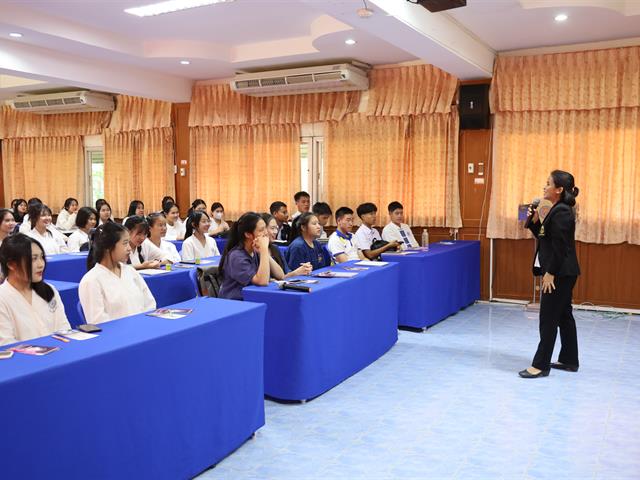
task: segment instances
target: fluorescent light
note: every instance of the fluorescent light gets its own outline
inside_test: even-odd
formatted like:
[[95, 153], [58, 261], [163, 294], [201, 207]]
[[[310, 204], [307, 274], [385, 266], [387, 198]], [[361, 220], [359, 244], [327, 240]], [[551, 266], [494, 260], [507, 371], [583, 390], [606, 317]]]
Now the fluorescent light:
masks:
[[15, 38], [21, 38], [23, 35], [21, 33], [13, 32], [8, 34], [10, 35], [8, 36]]
[[351, 46], [355, 45], [357, 43], [356, 40], [352, 39], [347, 39], [346, 41], [345, 39], [345, 44]]
[[169, 0], [167, 1], [130, 8], [123, 10], [127, 13], [141, 17], [152, 16], [174, 12], [209, 5], [234, 1], [235, 0]]
[[557, 22], [563, 22], [567, 20], [568, 19], [568, 15], [566, 14], [559, 14], [555, 16], [554, 19]]
[[185, 65], [189, 65], [190, 63], [190, 61], [188, 60], [182, 60], [181, 59], [180, 64]]

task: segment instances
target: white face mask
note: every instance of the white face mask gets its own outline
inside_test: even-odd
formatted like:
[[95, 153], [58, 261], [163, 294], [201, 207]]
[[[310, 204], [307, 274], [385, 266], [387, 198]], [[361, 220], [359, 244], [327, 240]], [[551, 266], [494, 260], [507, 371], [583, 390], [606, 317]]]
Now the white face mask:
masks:
[[222, 220], [223, 216], [223, 212], [215, 212], [213, 216], [215, 220]]

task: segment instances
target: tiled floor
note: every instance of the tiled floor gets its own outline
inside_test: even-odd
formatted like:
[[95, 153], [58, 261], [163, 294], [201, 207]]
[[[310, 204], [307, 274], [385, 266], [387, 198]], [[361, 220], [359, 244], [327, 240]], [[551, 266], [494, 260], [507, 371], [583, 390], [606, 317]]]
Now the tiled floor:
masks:
[[314, 479], [318, 478], [523, 479], [640, 479], [640, 317], [607, 315], [590, 312], [576, 312], [581, 362], [579, 373], [552, 371], [550, 377], [533, 380], [519, 379], [517, 371], [529, 365], [537, 343], [537, 313], [525, 312], [520, 306], [475, 305], [422, 333], [401, 331], [397, 345], [377, 362], [320, 397], [306, 404], [285, 405], [267, 401], [266, 408], [267, 423], [254, 438], [199, 479]]

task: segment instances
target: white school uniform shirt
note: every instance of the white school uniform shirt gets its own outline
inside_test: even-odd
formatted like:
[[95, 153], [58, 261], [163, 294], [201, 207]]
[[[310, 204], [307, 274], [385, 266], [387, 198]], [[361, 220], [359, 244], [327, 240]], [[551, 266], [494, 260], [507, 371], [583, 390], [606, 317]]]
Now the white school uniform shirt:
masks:
[[160, 248], [164, 255], [164, 259], [172, 262], [173, 263], [177, 263], [181, 261], [181, 257], [175, 245], [171, 242], [167, 241], [163, 238], [161, 242]]
[[55, 225], [58, 229], [68, 231], [76, 228], [75, 222], [77, 216], [77, 212], [70, 214], [67, 210], [63, 208], [59, 213]]
[[159, 247], [154, 244], [148, 237], [142, 244], [142, 254], [146, 262], [148, 260], [147, 256], [151, 257], [151, 260], [156, 260], [164, 261], [168, 260], [175, 263], [180, 261], [180, 257], [175, 246], [171, 243], [161, 239], [161, 246]]
[[39, 241], [43, 248], [45, 255], [55, 255], [68, 252], [68, 247], [66, 241], [66, 237], [55, 229], [55, 227], [48, 226], [45, 235], [41, 235], [35, 228], [30, 230], [27, 235]]
[[23, 220], [19, 227], [18, 231], [19, 233], [28, 234], [31, 229], [31, 224], [30, 222], [28, 213], [26, 213], [23, 218]]
[[321, 231], [319, 239], [327, 239], [327, 234], [324, 230], [324, 229], [321, 225]]
[[359, 260], [358, 251], [358, 247], [355, 242], [354, 236], [350, 233], [346, 235], [337, 230], [330, 235], [327, 246], [328, 249], [333, 258], [334, 258], [341, 254], [345, 254], [348, 260]]
[[[132, 248], [131, 252], [129, 257], [131, 265], [138, 265], [144, 262], [157, 260], [162, 262], [164, 259], [164, 253], [156, 246], [146, 238], [143, 242], [140, 247], [140, 252], [138, 252], [138, 248]], [[142, 259], [141, 261], [140, 255], [142, 255]]]
[[79, 252], [81, 246], [89, 241], [89, 237], [87, 233], [80, 229], [76, 229], [68, 238], [68, 244], [67, 242], [69, 252]]
[[366, 225], [362, 224], [358, 229], [354, 235], [357, 246], [362, 250], [370, 250], [372, 243], [376, 240], [381, 240], [381, 236], [377, 229], [367, 227]]
[[164, 238], [167, 240], [177, 240], [183, 238], [186, 232], [186, 228], [183, 222], [179, 218], [174, 224], [173, 226], [167, 223], [167, 230], [166, 234]]
[[121, 270], [119, 276], [100, 264], [96, 264], [91, 270], [84, 275], [79, 284], [79, 297], [87, 323], [96, 324], [105, 322], [153, 310], [156, 308], [156, 302], [142, 276], [130, 265], [120, 264]]
[[[219, 221], [212, 217], [211, 218], [211, 224], [208, 233], [210, 234], [215, 230], [217, 229], [222, 225], [227, 223], [223, 220]], [[228, 228], [228, 223], [227, 226]]]
[[183, 242], [181, 253], [181, 259], [184, 261], [192, 261], [199, 257], [200, 259], [220, 255], [217, 245], [214, 239], [208, 236], [205, 236], [205, 245], [203, 246], [201, 242], [193, 235], [192, 235]]
[[7, 280], [0, 285], [0, 345], [4, 345], [49, 335], [56, 331], [70, 329], [69, 323], [66, 316], [63, 303], [57, 290], [52, 286], [54, 296], [51, 301], [47, 302], [35, 292], [32, 292], [31, 305]]
[[399, 226], [391, 222], [385, 226], [382, 233], [382, 239], [388, 242], [395, 240], [399, 242], [402, 250], [405, 250], [409, 248], [415, 248], [419, 247], [419, 243], [416, 240], [410, 228], [407, 224], [402, 224]]

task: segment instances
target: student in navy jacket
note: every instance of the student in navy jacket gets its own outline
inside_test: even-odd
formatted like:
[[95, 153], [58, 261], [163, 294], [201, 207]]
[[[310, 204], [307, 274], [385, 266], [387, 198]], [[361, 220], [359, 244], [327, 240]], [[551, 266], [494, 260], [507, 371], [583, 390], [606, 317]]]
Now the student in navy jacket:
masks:
[[[541, 223], [537, 211], [530, 211], [530, 217], [527, 222], [528, 227], [536, 238], [537, 246], [533, 269], [534, 275], [543, 276], [539, 321], [540, 341], [531, 366], [518, 374], [524, 378], [535, 378], [547, 376], [551, 368], [575, 372], [579, 368], [576, 326], [572, 311], [572, 290], [580, 273], [575, 246], [575, 227], [576, 221], [574, 208], [579, 190], [574, 184], [574, 177], [568, 172], [556, 170], [551, 173], [544, 191], [544, 198], [550, 201], [553, 205]], [[557, 363], [551, 363], [552, 355], [559, 327], [562, 346]]]

